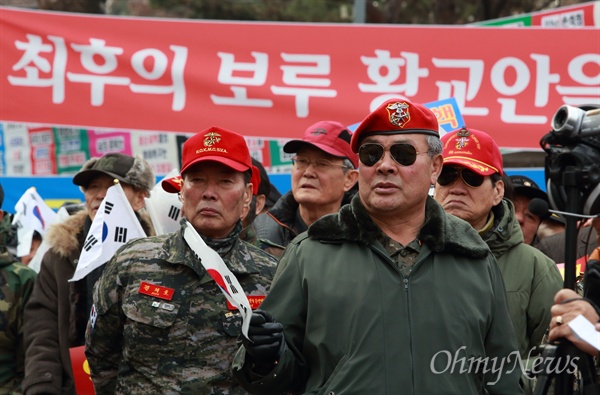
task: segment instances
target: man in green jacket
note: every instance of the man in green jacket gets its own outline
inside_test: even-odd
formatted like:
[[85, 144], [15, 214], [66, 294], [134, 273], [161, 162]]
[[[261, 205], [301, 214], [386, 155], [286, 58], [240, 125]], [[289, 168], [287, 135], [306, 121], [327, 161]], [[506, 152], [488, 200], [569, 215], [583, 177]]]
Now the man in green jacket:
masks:
[[289, 245], [281, 259], [270, 293], [252, 318], [249, 333], [233, 362], [233, 373], [247, 390], [254, 393], [292, 392], [338, 394], [519, 394], [518, 348], [509, 316], [501, 273], [488, 247], [467, 223], [446, 213], [427, 193], [443, 167], [436, 115], [423, 106], [401, 99], [392, 99], [385, 102], [363, 120], [352, 137], [351, 147], [360, 157], [359, 191], [349, 204], [317, 221]]
[[[506, 288], [508, 305], [512, 323], [516, 334], [520, 353], [523, 360], [532, 356], [532, 350], [540, 344], [549, 325], [551, 316], [550, 309], [553, 304], [554, 296], [562, 287], [563, 281], [555, 262], [533, 247], [526, 244], [512, 202], [503, 198], [504, 192], [502, 156], [498, 147], [492, 138], [484, 132], [473, 129], [462, 128], [442, 136], [444, 165], [435, 188], [434, 198], [443, 206], [446, 211], [468, 222], [480, 235], [490, 248], [498, 262]], [[524, 382], [528, 381], [524, 376]]]

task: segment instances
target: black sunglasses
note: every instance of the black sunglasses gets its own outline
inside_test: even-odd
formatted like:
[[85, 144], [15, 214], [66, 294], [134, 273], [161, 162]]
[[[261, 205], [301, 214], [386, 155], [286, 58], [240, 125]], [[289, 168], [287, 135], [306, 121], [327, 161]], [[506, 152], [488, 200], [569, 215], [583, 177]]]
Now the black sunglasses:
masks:
[[477, 187], [481, 186], [484, 181], [485, 177], [474, 172], [466, 168], [460, 167], [444, 166], [436, 182], [442, 186], [446, 186], [451, 184], [457, 179], [459, 175], [467, 186], [472, 187]]
[[[403, 166], [409, 166], [415, 163], [417, 155], [430, 152], [428, 151], [422, 152], [418, 152], [414, 146], [406, 143], [398, 143], [392, 145], [389, 149], [390, 154], [394, 161]], [[376, 143], [366, 143], [361, 146], [358, 151], [360, 162], [366, 166], [371, 167], [381, 160], [385, 153], [385, 148], [383, 145]]]

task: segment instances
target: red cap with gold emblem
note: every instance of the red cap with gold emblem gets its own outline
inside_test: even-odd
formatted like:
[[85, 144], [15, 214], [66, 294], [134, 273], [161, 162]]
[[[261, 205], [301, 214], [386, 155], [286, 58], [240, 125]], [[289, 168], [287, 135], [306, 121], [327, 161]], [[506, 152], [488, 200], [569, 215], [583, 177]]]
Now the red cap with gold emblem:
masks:
[[444, 165], [450, 165], [454, 164], [466, 167], [481, 175], [486, 176], [496, 173], [503, 174], [503, 164], [501, 152], [492, 137], [482, 131], [464, 127], [446, 134], [441, 139], [443, 146]]
[[[244, 172], [250, 169], [252, 172], [253, 192], [255, 195], [258, 189], [259, 172], [257, 168], [253, 166], [249, 150], [246, 142], [243, 136], [237, 133], [218, 127], [214, 126], [198, 133], [186, 140], [183, 146], [181, 175], [183, 175], [191, 166], [204, 161], [212, 161], [220, 163], [233, 169], [240, 172]], [[177, 176], [170, 179], [164, 180], [160, 183], [167, 192], [176, 193], [180, 191], [182, 182], [177, 180]]]
[[439, 137], [439, 127], [437, 119], [433, 112], [423, 105], [411, 102], [405, 99], [390, 99], [383, 103], [366, 117], [360, 124], [352, 135], [351, 146], [353, 152], [358, 152], [360, 142], [368, 135], [395, 134], [425, 134]]
[[161, 185], [163, 189], [167, 192], [172, 193], [176, 193], [180, 192], [181, 188], [181, 185], [183, 181], [181, 175], [175, 176], [170, 178], [166, 178], [161, 181]]

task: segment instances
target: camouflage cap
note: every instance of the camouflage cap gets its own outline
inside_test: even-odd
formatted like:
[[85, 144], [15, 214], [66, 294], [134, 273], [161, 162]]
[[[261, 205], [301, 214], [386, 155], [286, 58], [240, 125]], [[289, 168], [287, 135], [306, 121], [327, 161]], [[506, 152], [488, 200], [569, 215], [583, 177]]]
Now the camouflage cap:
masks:
[[153, 187], [155, 183], [155, 177], [150, 164], [139, 155], [133, 156], [117, 153], [110, 153], [98, 158], [92, 158], [85, 163], [73, 179], [73, 184], [86, 188], [92, 180], [100, 175], [107, 175], [132, 186], [149, 192]]

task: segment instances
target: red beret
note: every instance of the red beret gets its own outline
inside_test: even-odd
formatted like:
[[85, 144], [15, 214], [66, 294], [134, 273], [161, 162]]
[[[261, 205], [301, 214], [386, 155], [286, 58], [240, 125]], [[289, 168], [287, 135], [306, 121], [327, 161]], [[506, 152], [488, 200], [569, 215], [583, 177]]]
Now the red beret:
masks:
[[439, 137], [439, 128], [437, 119], [433, 112], [423, 105], [411, 102], [405, 99], [390, 99], [383, 103], [366, 117], [360, 124], [352, 135], [351, 146], [353, 152], [358, 152], [359, 144], [367, 135], [384, 134], [425, 134]]

